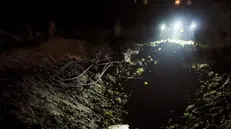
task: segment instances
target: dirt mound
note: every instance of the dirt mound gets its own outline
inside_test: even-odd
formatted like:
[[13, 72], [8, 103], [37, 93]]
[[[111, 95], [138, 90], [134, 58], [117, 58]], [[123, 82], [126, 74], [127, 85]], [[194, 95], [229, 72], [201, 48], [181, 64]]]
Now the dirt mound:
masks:
[[53, 57], [46, 57], [41, 54], [28, 51], [18, 51], [16, 52], [7, 52], [0, 56], [2, 59], [6, 59], [1, 63], [0, 86], [0, 126], [4, 129], [16, 129], [20, 128], [31, 129], [46, 129], [50, 128], [61, 129], [85, 129], [89, 128], [96, 129], [102, 129], [112, 125], [121, 123], [121, 116], [125, 114], [123, 107], [127, 99], [127, 95], [123, 90], [122, 86], [118, 84], [119, 82], [112, 76], [105, 71], [113, 64], [105, 62], [102, 62], [98, 65], [90, 60], [67, 56], [55, 58]]
[[25, 49], [14, 49], [16, 50], [4, 52], [0, 54], [0, 59], [1, 61], [0, 66], [0, 70], [11, 69], [25, 69], [29, 68], [38, 67], [52, 66], [51, 63], [55, 63], [59, 60], [63, 60], [67, 59], [72, 60], [86, 60], [86, 57], [82, 56], [67, 55], [62, 57], [53, 55], [51, 54], [44, 56], [46, 55], [39, 53], [41, 52], [36, 52], [32, 49], [33, 50]]
[[90, 48], [89, 42], [87, 45], [86, 41], [82, 40], [77, 40], [67, 39], [59, 38], [57, 39], [50, 40], [42, 44], [39, 48], [39, 49], [41, 53], [46, 55], [51, 53], [56, 56], [61, 56], [71, 54], [69, 55], [84, 56], [88, 56], [90, 54], [88, 49]]

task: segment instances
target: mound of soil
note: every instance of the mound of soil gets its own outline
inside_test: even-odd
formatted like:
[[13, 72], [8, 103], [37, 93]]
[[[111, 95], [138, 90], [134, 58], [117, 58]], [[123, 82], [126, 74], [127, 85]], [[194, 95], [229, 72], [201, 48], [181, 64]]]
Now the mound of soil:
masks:
[[[16, 129], [20, 128], [25, 129], [46, 129], [50, 128], [59, 129], [102, 129], [112, 125], [118, 124], [122, 122], [121, 116], [125, 114], [123, 107], [127, 100], [127, 95], [118, 81], [105, 70], [107, 62], [100, 62], [106, 65], [98, 65], [89, 60], [76, 56], [61, 56], [63, 57], [43, 56], [42, 54], [29, 51], [24, 51], [7, 52], [3, 53], [0, 57], [2, 61], [0, 67], [1, 72], [0, 77], [1, 81], [0, 94], [0, 127], [3, 129]], [[41, 46], [41, 48], [47, 48], [45, 46]]]
[[88, 49], [86, 48], [90, 48], [90, 45], [87, 44], [86, 41], [81, 40], [77, 40], [67, 39], [59, 38], [61, 39], [56, 39], [50, 40], [42, 44], [39, 49], [42, 54], [46, 54], [52, 53], [54, 55], [58, 56], [62, 56], [67, 54], [81, 56], [88, 56], [90, 54]]

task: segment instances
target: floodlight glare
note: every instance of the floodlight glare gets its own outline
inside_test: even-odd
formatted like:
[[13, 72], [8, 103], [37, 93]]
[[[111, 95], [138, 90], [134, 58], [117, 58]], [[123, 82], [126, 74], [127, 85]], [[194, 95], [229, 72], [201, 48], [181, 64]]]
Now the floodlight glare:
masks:
[[196, 29], [196, 23], [193, 22], [190, 26], [191, 31], [192, 30]]
[[165, 23], [164, 25], [163, 23], [160, 28], [162, 30], [164, 30], [166, 27]]
[[176, 30], [180, 28], [182, 23], [180, 22], [182, 21], [178, 21], [174, 23], [174, 29]]
[[169, 39], [186, 40], [194, 40], [196, 31], [200, 26], [198, 24], [198, 20], [197, 22], [192, 20], [188, 21], [190, 20], [178, 18], [173, 21], [166, 21], [163, 23], [159, 24], [157, 28], [159, 31], [160, 40], [161, 39]]

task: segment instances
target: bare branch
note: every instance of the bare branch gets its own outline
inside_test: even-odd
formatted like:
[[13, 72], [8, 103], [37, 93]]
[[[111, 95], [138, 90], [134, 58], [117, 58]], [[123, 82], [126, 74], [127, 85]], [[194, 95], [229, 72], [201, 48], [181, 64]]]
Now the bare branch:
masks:
[[101, 72], [100, 76], [97, 80], [87, 84], [81, 84], [85, 86], [88, 85], [92, 85], [96, 83], [101, 80], [101, 79], [104, 74], [108, 69], [110, 67], [114, 64], [112, 63], [108, 64], [106, 64], [102, 72]]
[[75, 77], [66, 79], [62, 79], [62, 81], [66, 81], [75, 80], [79, 78], [87, 72], [90, 68], [94, 66], [94, 64], [90, 65], [85, 71], [84, 69], [84, 72], [79, 75]]
[[82, 62], [84, 61], [72, 61], [74, 62], [69, 62], [65, 65], [59, 68], [55, 74], [55, 76], [59, 75], [63, 70], [72, 64], [77, 63], [86, 63], [90, 61]]

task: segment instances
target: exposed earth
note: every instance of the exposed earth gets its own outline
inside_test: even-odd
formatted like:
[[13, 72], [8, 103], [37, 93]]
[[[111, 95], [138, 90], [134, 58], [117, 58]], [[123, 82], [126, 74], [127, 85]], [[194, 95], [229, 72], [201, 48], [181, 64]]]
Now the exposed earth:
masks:
[[[146, 129], [171, 128], [180, 128], [184, 129], [191, 128], [229, 128], [230, 119], [229, 110], [230, 110], [229, 103], [230, 98], [229, 93], [229, 69], [221, 64], [231, 63], [227, 58], [219, 58], [231, 56], [230, 52], [225, 53], [220, 49], [215, 50], [217, 57], [215, 59], [212, 51], [197, 44], [186, 45], [170, 43], [161, 43], [125, 44], [121, 47], [121, 56], [117, 56], [109, 44], [99, 44], [93, 45], [83, 40], [76, 40], [58, 38], [43, 43], [39, 46], [13, 49], [9, 51], [2, 52], [0, 56], [1, 61], [0, 68], [1, 72], [0, 103], [0, 126], [4, 129], [69, 129], [105, 129], [112, 125], [123, 124], [127, 124], [132, 128]], [[220, 63], [212, 63], [215, 61]]]

